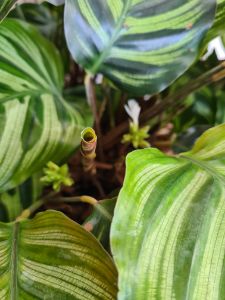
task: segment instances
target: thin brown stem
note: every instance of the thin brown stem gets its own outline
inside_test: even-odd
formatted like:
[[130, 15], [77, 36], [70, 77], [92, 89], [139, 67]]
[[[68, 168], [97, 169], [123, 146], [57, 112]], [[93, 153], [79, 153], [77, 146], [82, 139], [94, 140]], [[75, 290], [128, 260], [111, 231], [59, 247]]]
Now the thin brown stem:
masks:
[[100, 158], [100, 160], [104, 161], [104, 155], [102, 143], [102, 135], [101, 131], [100, 118], [98, 113], [97, 104], [96, 94], [95, 90], [95, 86], [93, 78], [91, 75], [87, 74], [85, 78], [85, 83], [86, 95], [89, 103], [91, 107], [92, 111], [95, 121], [95, 125], [96, 131], [98, 138], [98, 146], [97, 150]]
[[[183, 102], [187, 96], [205, 86], [213, 83], [217, 83], [221, 81], [221, 80], [225, 78], [225, 63], [221, 63], [220, 65], [216, 67], [188, 83], [181, 88], [175, 94], [169, 95], [163, 99], [158, 103], [142, 112], [140, 116], [140, 123], [143, 124], [160, 114], [169, 106], [172, 108], [173, 106]], [[125, 121], [117, 126], [116, 129], [111, 130], [103, 139], [104, 144], [103, 145], [105, 150], [107, 150], [117, 143], [121, 136], [123, 134], [128, 131], [129, 125], [128, 121]]]

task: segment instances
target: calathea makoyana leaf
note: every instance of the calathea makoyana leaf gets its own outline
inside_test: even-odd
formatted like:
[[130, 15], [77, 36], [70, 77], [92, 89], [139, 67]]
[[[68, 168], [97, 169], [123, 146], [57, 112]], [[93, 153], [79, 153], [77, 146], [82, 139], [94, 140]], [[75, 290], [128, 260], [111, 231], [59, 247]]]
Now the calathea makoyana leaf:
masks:
[[72, 106], [65, 102], [62, 96], [63, 74], [61, 61], [57, 50], [36, 31], [37, 30], [23, 22], [7, 19], [0, 25], [0, 138], [0, 191], [14, 187], [23, 181], [32, 174], [43, 167], [50, 160], [58, 163], [63, 159], [67, 158], [79, 143], [80, 139], [80, 133], [85, 125], [82, 117]]
[[165, 0], [156, 1], [142, 0], [107, 0], [103, 1], [89, 0], [67, 0], [65, 4], [65, 30], [68, 46], [75, 60], [92, 74], [100, 72], [113, 81], [119, 87], [137, 94], [154, 93], [162, 90], [172, 82], [188, 68], [196, 58], [199, 45], [205, 33], [212, 24], [215, 12], [216, 0], [175, 0], [171, 1]]
[[224, 299], [225, 291], [225, 267], [224, 263], [225, 251], [225, 123], [205, 132], [195, 145], [192, 151], [173, 157], [169, 157], [156, 149], [137, 150], [127, 156], [127, 171], [124, 185], [118, 199], [114, 214], [111, 233], [112, 249], [119, 273], [119, 299], [139, 300], [154, 299], [170, 300], [174, 299], [203, 300], [219, 300]]
[[18, 0], [1, 0], [0, 3], [0, 23], [3, 20], [13, 6], [16, 2]]
[[0, 270], [0, 300], [6, 300], [10, 299], [17, 300], [55, 299], [80, 300], [112, 300], [116, 299], [117, 287], [117, 272], [111, 259], [94, 237], [80, 226], [69, 219], [61, 213], [52, 211], [38, 214], [33, 220], [27, 220], [10, 224], [0, 223], [0, 247], [1, 251]]

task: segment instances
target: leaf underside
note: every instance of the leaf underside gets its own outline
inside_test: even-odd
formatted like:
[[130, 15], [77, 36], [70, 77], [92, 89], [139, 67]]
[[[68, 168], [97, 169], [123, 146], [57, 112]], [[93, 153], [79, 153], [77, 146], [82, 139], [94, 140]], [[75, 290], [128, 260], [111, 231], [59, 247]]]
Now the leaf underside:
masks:
[[156, 149], [148, 149], [136, 151], [128, 155], [127, 162], [127, 171], [124, 186], [119, 196], [115, 211], [111, 232], [112, 250], [119, 273], [119, 300], [124, 299], [134, 300], [159, 299], [220, 300], [225, 299], [225, 266], [224, 262], [225, 250], [225, 123], [208, 131], [199, 139], [192, 150], [177, 157], [168, 157]]
[[142, 0], [110, 0], [104, 1], [82, 0], [67, 0], [65, 4], [65, 30], [68, 46], [75, 60], [91, 73], [102, 73], [122, 89], [136, 94], [155, 93], [164, 89], [187, 69], [193, 62], [197, 56], [199, 45], [205, 33], [213, 23], [216, 4], [216, 0], [175, 0], [171, 1], [165, 0], [156, 1]]

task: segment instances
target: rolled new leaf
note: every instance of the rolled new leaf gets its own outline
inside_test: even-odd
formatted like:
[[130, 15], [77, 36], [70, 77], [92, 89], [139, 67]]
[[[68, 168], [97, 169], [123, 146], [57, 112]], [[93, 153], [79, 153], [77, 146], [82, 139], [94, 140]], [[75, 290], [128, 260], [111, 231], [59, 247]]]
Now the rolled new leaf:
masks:
[[219, 300], [224, 299], [225, 291], [225, 266], [224, 262], [225, 254], [225, 123], [207, 131], [200, 138], [190, 152], [184, 153], [176, 157], [170, 157], [153, 148], [135, 151], [127, 156], [127, 169], [124, 185], [119, 195], [112, 224], [111, 235], [112, 250], [119, 273], [119, 291], [118, 300], [126, 299], [133, 300], [175, 300], [185, 299], [192, 300]]
[[93, 174], [97, 173], [96, 172], [95, 163], [96, 151], [97, 141], [97, 137], [95, 131], [90, 127], [86, 128], [81, 132], [81, 153], [83, 157], [83, 160], [82, 160], [85, 172], [89, 172]]
[[5, 224], [0, 222], [0, 247], [1, 251], [0, 270], [0, 300], [6, 300], [11, 299], [15, 300], [56, 299], [81, 300], [115, 300], [117, 292], [117, 273], [111, 258], [92, 235], [86, 231], [79, 225], [69, 219], [59, 212], [49, 211], [39, 214], [32, 220], [27, 220], [15, 223]]

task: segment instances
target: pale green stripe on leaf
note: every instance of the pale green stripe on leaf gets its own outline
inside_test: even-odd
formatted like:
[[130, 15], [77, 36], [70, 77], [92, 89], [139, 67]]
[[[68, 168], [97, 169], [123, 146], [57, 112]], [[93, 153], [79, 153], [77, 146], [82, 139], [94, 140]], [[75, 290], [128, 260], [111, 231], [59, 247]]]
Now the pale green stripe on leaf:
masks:
[[[18, 299], [22, 300], [29, 299], [77, 299], [81, 300], [85, 299], [90, 300], [100, 299], [105, 300], [112, 300], [116, 299], [117, 289], [116, 285], [117, 279], [117, 274], [111, 258], [92, 235], [86, 231], [79, 225], [70, 220], [61, 213], [52, 211], [48, 211], [37, 215], [33, 220], [25, 220], [18, 223], [0, 224], [0, 253], [4, 260], [0, 259], [0, 291], [1, 299]], [[27, 236], [35, 230], [40, 239], [40, 243], [27, 239]], [[81, 251], [72, 251], [78, 247]]]
[[42, 169], [48, 161], [53, 161], [59, 163], [68, 158], [78, 145], [80, 141], [80, 133], [85, 126], [85, 121], [78, 111], [63, 99], [62, 92], [63, 80], [64, 74], [61, 59], [57, 50], [53, 45], [42, 37], [35, 28], [22, 21], [7, 19], [0, 25], [0, 84], [2, 87], [0, 95], [1, 117], [0, 158], [0, 191], [4, 191], [12, 188], [21, 183], [34, 173]]
[[225, 123], [207, 131], [199, 138], [192, 150], [177, 157], [169, 157], [155, 149], [138, 150], [128, 155], [126, 175], [124, 185], [119, 195], [112, 224], [111, 233], [112, 252], [119, 272], [119, 290], [118, 299], [140, 300], [153, 299], [170, 300], [174, 299], [205, 300], [219, 300], [224, 298], [224, 289], [223, 285], [225, 273], [224, 259], [225, 255], [225, 169], [224, 165], [225, 149], [224, 145], [225, 137]]

